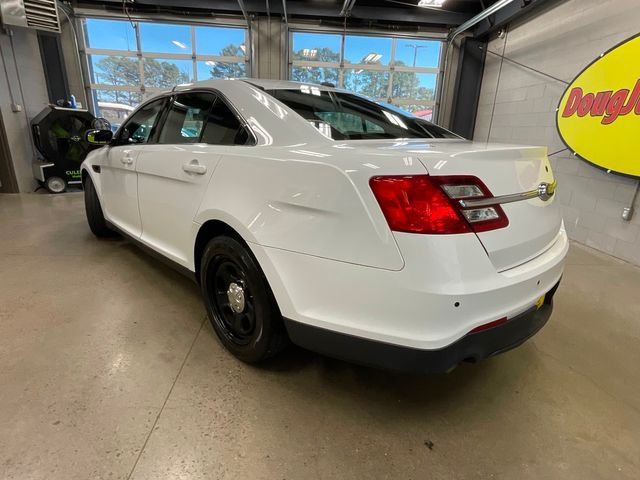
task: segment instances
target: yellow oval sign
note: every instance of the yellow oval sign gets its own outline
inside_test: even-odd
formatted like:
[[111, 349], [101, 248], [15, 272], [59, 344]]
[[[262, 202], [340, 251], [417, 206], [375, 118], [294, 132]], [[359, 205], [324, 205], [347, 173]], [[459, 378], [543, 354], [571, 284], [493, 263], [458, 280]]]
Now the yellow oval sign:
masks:
[[559, 105], [557, 115], [557, 128], [565, 145], [586, 161], [611, 171], [634, 176], [640, 176], [640, 60], [640, 34], [618, 45], [594, 61], [577, 76], [564, 93]]

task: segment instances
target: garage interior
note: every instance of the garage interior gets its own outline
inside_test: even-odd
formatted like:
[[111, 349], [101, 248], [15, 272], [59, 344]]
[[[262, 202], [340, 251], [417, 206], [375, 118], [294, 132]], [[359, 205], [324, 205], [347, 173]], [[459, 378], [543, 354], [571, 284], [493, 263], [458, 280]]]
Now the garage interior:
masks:
[[[2, 0], [0, 111], [0, 479], [381, 478], [638, 478], [640, 470], [640, 255], [639, 178], [604, 170], [576, 156], [557, 133], [556, 111], [567, 86], [596, 58], [637, 33], [640, 16], [636, 0], [344, 0], [178, 0], [26, 1], [24, 26], [10, 16], [9, 1]], [[391, 103], [475, 141], [547, 146], [558, 187], [557, 197], [572, 244], [552, 319], [538, 335], [514, 350], [476, 364], [463, 364], [446, 375], [413, 376], [358, 366], [293, 347], [262, 367], [249, 366], [233, 358], [221, 345], [210, 325], [197, 286], [122, 238], [96, 242], [86, 224], [82, 191], [69, 176], [66, 193], [50, 194], [34, 174], [45, 161], [34, 144], [33, 120], [48, 105], [64, 100], [118, 126], [142, 100], [176, 84], [223, 77], [249, 77], [332, 84]]]

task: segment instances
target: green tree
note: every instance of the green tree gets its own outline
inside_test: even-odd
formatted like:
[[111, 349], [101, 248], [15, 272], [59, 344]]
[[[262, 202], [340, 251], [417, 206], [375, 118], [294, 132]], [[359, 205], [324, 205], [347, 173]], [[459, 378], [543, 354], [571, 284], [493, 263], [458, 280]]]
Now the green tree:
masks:
[[144, 61], [144, 66], [145, 86], [160, 88], [169, 88], [179, 84], [188, 82], [191, 80], [187, 72], [181, 72], [177, 66], [173, 63], [169, 62], [146, 58]]
[[[292, 80], [307, 83], [314, 83], [319, 84], [323, 82], [329, 82], [337, 85], [339, 78], [337, 68], [329, 67], [316, 67], [294, 66], [292, 69]], [[310, 60], [322, 62], [326, 62], [339, 63], [341, 54], [325, 47], [320, 49], [316, 49], [316, 53], [313, 57], [305, 56], [302, 49], [292, 53], [292, 60]]]
[[[137, 59], [118, 56], [107, 56], [96, 63], [94, 73], [97, 83], [110, 85], [140, 87], [141, 83]], [[144, 62], [145, 85], [150, 87], [163, 88], [170, 88], [177, 84], [190, 81], [189, 75], [185, 72], [181, 72], [177, 66], [170, 62], [146, 58]], [[140, 101], [140, 93], [114, 90], [101, 91], [101, 99], [107, 101], [113, 101], [117, 103], [125, 103], [131, 105], [137, 105]]]
[[368, 70], [344, 71], [344, 87], [348, 90], [356, 92], [375, 98], [379, 98], [386, 99], [388, 94], [388, 85], [390, 76], [389, 72]]
[[[211, 78], [240, 78], [246, 76], [245, 64], [243, 63], [215, 62], [210, 71]], [[244, 57], [245, 54], [239, 45], [229, 44], [221, 50], [221, 56], [231, 56]]]
[[[409, 98], [417, 100], [417, 105], [413, 105], [409, 107], [424, 108], [424, 105], [420, 105], [420, 101], [431, 102], [435, 100], [435, 94], [434, 89], [420, 86], [420, 80], [415, 72], [404, 72], [396, 71], [394, 74], [394, 80], [392, 88], [392, 98]], [[397, 65], [405, 65], [401, 62], [397, 62]]]
[[[140, 77], [138, 67], [137, 60], [128, 57], [114, 56], [110, 56], [102, 59], [95, 64], [96, 68], [94, 73], [97, 83], [110, 85], [139, 87], [140, 83]], [[131, 105], [137, 105], [137, 93], [115, 90], [110, 91], [101, 91], [101, 98], [107, 101], [113, 101], [117, 103], [125, 103]]]

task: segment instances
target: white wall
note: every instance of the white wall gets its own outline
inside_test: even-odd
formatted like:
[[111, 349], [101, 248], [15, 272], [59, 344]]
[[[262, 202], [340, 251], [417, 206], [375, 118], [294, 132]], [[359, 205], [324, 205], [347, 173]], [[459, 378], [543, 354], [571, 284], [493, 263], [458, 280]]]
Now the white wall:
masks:
[[[29, 134], [30, 128], [29, 120], [39, 113], [48, 103], [48, 97], [36, 31], [20, 28], [16, 28], [13, 32], [13, 38], [0, 32], [0, 49], [2, 54], [0, 58], [0, 114], [2, 115], [18, 185], [20, 192], [31, 192], [36, 188], [37, 184], [33, 177], [31, 165], [35, 156], [35, 151]], [[10, 90], [13, 94], [14, 101], [22, 107], [22, 112], [13, 112], [11, 106], [11, 99]]]
[[[541, 14], [522, 23], [511, 25], [504, 39], [493, 38], [488, 45], [489, 51], [503, 53], [507, 57], [568, 82], [599, 55], [640, 30], [640, 12], [638, 0], [568, 0], [545, 10]], [[558, 198], [562, 206], [566, 226], [570, 237], [577, 241], [636, 264], [640, 265], [640, 198], [636, 200], [636, 214], [630, 223], [621, 219], [622, 209], [630, 204], [637, 180], [606, 173], [573, 156], [566, 151], [551, 158], [559, 185]], [[567, 85], [508, 62], [488, 53], [483, 79], [474, 140], [547, 145], [550, 153], [564, 148], [555, 126], [556, 107]]]

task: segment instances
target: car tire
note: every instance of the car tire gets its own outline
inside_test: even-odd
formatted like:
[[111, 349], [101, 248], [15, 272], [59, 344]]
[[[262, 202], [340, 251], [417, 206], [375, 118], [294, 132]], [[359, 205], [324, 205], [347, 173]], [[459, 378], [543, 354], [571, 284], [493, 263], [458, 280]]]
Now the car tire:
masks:
[[225, 347], [237, 358], [247, 363], [258, 363], [272, 357], [284, 349], [288, 343], [288, 338], [276, 300], [261, 269], [249, 249], [237, 240], [226, 236], [220, 236], [211, 239], [203, 251], [200, 267], [200, 283], [208, 316], [217, 335]]
[[88, 175], [84, 182], [84, 196], [86, 216], [90, 229], [95, 236], [99, 238], [106, 238], [115, 236], [115, 232], [108, 227], [93, 183], [90, 177]]
[[55, 194], [62, 193], [66, 190], [67, 186], [66, 181], [62, 178], [57, 176], [53, 176], [46, 179], [44, 186], [50, 193]]

